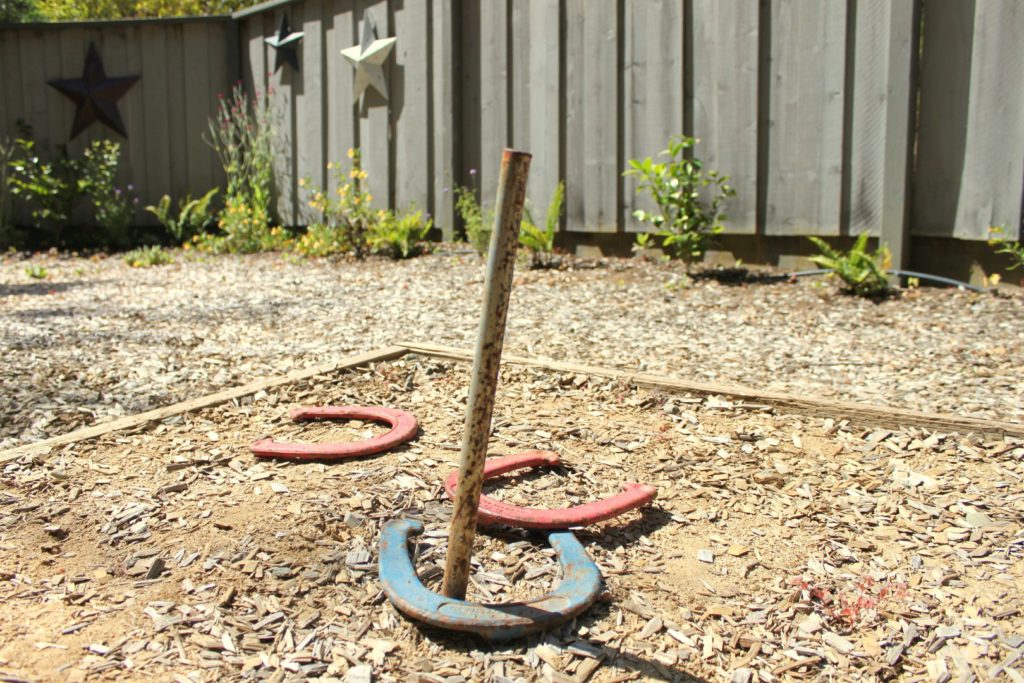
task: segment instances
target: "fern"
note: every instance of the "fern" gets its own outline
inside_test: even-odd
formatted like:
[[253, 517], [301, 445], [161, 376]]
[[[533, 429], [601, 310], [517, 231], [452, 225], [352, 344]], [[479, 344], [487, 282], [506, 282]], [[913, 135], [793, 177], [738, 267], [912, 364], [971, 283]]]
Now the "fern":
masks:
[[859, 235], [848, 253], [837, 250], [818, 237], [811, 236], [807, 238], [814, 243], [821, 253], [810, 257], [811, 261], [823, 268], [829, 270], [844, 283], [846, 290], [856, 295], [866, 297], [875, 297], [884, 296], [890, 289], [884, 266], [889, 261], [889, 251], [884, 245], [872, 254], [867, 250], [868, 232]]

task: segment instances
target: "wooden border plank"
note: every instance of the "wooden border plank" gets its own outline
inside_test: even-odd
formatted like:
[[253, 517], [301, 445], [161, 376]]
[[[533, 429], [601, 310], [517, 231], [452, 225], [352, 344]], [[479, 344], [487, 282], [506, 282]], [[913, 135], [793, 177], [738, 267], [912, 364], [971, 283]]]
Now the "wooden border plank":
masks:
[[[717, 395], [790, 410], [804, 415], [847, 418], [856, 422], [892, 428], [910, 426], [942, 431], [975, 432], [986, 434], [1024, 438], [1024, 424], [946, 414], [918, 412], [891, 407], [805, 397], [777, 392], [759, 390], [738, 385], [696, 382], [648, 373], [637, 373], [621, 370], [595, 367], [571, 362], [545, 361], [505, 354], [501, 357], [504, 363], [528, 366], [553, 371], [591, 375], [626, 380], [641, 386], [704, 395]], [[400, 342], [409, 352], [462, 361], [472, 361], [473, 353], [469, 350], [426, 343]]]
[[345, 358], [339, 362], [295, 371], [282, 376], [261, 379], [236, 387], [141, 413], [78, 429], [68, 433], [37, 442], [22, 445], [0, 452], [0, 465], [24, 456], [44, 453], [56, 446], [69, 444], [123, 430], [134, 428], [150, 422], [216, 405], [263, 390], [370, 363], [391, 360], [405, 355], [408, 351], [405, 347], [396, 345], [373, 350]]

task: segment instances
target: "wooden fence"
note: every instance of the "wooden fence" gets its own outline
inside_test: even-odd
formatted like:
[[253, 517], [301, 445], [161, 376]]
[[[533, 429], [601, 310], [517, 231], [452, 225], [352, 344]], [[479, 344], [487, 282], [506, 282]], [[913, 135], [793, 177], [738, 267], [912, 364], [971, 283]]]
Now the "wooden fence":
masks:
[[[684, 132], [702, 139], [695, 153], [707, 166], [731, 175], [738, 194], [729, 207], [729, 233], [765, 237], [878, 233], [904, 263], [911, 235], [983, 240], [990, 225], [1005, 224], [1011, 237], [1020, 233], [1024, 188], [1024, 5], [1016, 0], [592, 0], [279, 0], [219, 19], [0, 27], [0, 120], [9, 132], [18, 116], [30, 121], [46, 143], [66, 142], [74, 106], [45, 83], [48, 78], [78, 76], [89, 41], [97, 43], [109, 75], [141, 73], [140, 81], [121, 101], [130, 174], [146, 202], [164, 194], [200, 193], [223, 180], [215, 158], [200, 137], [217, 99], [236, 80], [271, 92], [279, 118], [278, 178], [282, 221], [298, 225], [312, 220], [300, 178], [330, 187], [326, 162], [344, 160], [347, 148], [360, 147], [377, 205], [423, 207], [450, 231], [453, 184], [476, 185], [484, 198], [493, 197], [500, 151], [506, 144], [534, 152], [529, 198], [543, 208], [560, 178], [567, 182], [566, 230], [572, 233], [627, 233], [640, 229], [630, 214], [644, 203], [621, 173], [631, 158], [658, 154], [671, 134]], [[398, 37], [386, 69], [390, 101], [370, 92], [361, 108], [352, 98], [353, 71], [339, 51], [357, 43], [365, 16], [373, 17], [380, 36]], [[299, 48], [299, 71], [275, 67], [275, 53], [263, 40], [275, 34], [283, 15], [304, 36]], [[109, 132], [95, 125], [71, 147]]]

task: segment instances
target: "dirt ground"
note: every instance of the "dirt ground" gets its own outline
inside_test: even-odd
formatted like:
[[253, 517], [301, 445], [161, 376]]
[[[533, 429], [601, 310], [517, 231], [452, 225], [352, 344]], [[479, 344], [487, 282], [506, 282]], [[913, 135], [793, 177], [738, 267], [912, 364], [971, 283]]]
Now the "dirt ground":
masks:
[[[546, 634], [499, 645], [409, 622], [384, 597], [376, 571], [380, 524], [397, 516], [420, 519], [428, 528], [412, 548], [424, 583], [436, 589], [444, 562], [449, 505], [441, 484], [456, 464], [468, 389], [467, 365], [412, 355], [397, 360], [320, 377], [4, 465], [0, 486], [0, 680], [377, 681], [874, 680], [1020, 680], [1024, 674], [1024, 562], [1024, 441], [909, 429], [890, 431], [851, 423], [841, 415], [821, 420], [727, 400], [660, 393], [605, 379], [506, 365], [502, 370], [491, 449], [496, 456], [535, 448], [556, 450], [564, 466], [489, 483], [485, 492], [516, 504], [561, 508], [616, 493], [622, 481], [646, 482], [659, 488], [654, 505], [576, 533], [604, 575], [606, 592], [585, 614]], [[290, 406], [345, 404], [392, 406], [418, 416], [420, 436], [392, 452], [343, 462], [298, 464], [254, 459], [249, 444], [268, 434], [281, 441], [355, 440], [384, 430], [360, 422], [291, 424], [286, 415]], [[500, 602], [542, 594], [558, 582], [558, 567], [542, 535], [497, 528], [478, 535], [469, 599]]]

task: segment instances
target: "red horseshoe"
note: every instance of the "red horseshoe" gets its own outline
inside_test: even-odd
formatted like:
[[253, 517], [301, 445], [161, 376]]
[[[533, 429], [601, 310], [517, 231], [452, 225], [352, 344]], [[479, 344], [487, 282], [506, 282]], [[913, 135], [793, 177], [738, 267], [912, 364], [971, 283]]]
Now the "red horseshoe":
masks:
[[[523, 507], [508, 504], [484, 495], [479, 498], [478, 522], [485, 524], [501, 524], [530, 529], [563, 529], [571, 527], [584, 526], [616, 517], [627, 511], [650, 503], [656, 497], [657, 489], [650, 485], [626, 483], [622, 493], [609, 498], [573, 507], [560, 509], [544, 509]], [[550, 451], [528, 451], [523, 453], [486, 460], [484, 470], [484, 479], [491, 479], [511, 471], [536, 466], [556, 466], [561, 463], [558, 455]], [[458, 470], [448, 476], [445, 485], [448, 496], [453, 499], [458, 482]]]
[[401, 410], [381, 407], [339, 406], [301, 407], [289, 410], [289, 417], [294, 421], [325, 419], [359, 419], [385, 423], [392, 427], [389, 432], [366, 440], [338, 443], [306, 444], [277, 443], [270, 438], [263, 439], [252, 445], [251, 450], [256, 456], [304, 460], [340, 459], [373, 454], [388, 450], [414, 438], [419, 427], [414, 416]]

